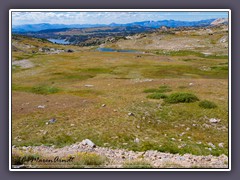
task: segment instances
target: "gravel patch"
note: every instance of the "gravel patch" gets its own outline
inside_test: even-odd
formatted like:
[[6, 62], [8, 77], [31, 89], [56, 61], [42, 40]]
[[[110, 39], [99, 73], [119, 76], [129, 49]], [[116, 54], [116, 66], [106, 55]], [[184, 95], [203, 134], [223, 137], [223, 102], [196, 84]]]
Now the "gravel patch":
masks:
[[106, 156], [110, 161], [106, 167], [115, 168], [121, 168], [124, 163], [131, 161], [139, 160], [143, 160], [151, 163], [154, 168], [162, 168], [166, 167], [166, 164], [173, 164], [173, 166], [184, 168], [191, 168], [195, 167], [206, 168], [228, 168], [228, 157], [225, 155], [221, 155], [217, 157], [212, 155], [204, 156], [199, 156], [188, 154], [183, 155], [166, 153], [150, 150], [143, 152], [138, 152], [130, 151], [123, 149], [114, 149], [103, 147], [88, 145], [84, 139], [82, 142], [76, 143], [69, 146], [66, 146], [62, 148], [56, 148], [53, 146], [51, 147], [42, 145], [40, 146], [17, 147], [13, 146], [11, 150], [20, 150], [26, 152], [37, 153], [44, 156], [57, 156], [62, 157], [74, 154], [78, 152], [93, 152], [99, 155]]

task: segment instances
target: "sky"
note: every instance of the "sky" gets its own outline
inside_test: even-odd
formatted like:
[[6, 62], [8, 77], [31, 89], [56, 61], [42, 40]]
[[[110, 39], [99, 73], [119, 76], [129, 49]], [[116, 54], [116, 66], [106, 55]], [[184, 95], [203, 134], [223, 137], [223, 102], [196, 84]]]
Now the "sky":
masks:
[[146, 21], [148, 20], [153, 21], [164, 20], [168, 20], [173, 19], [171, 20], [193, 21], [197, 21], [206, 19], [221, 18], [228, 18], [228, 12], [169, 12], [58, 12], [47, 12], [12, 12], [12, 25], [35, 24], [41, 23], [60, 24], [102, 24], [119, 23], [123, 24], [133, 22]]

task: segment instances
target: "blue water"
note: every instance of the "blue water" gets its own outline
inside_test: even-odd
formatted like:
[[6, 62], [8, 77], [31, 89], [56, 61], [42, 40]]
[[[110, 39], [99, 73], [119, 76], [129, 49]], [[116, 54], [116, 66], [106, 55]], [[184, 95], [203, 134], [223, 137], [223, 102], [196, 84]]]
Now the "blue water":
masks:
[[65, 39], [46, 39], [48, 40], [52, 42], [52, 43], [63, 44], [71, 44], [69, 42], [64, 40]]
[[120, 49], [104, 48], [98, 48], [97, 50], [101, 52], [123, 52], [136, 53], [137, 51], [136, 50], [132, 50]]

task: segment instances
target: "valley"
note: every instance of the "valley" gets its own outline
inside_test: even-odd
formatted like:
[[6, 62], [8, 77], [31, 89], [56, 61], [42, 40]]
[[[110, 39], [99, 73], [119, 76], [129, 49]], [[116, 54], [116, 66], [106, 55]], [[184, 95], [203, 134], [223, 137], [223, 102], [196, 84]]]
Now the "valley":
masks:
[[[190, 154], [200, 161], [200, 157], [210, 157], [211, 161], [202, 163], [200, 168], [208, 167], [226, 168], [228, 163], [228, 112], [229, 74], [228, 59], [228, 27], [225, 23], [212, 26], [190, 27], [162, 27], [158, 28], [135, 26], [127, 27], [90, 27], [78, 29], [73, 28], [67, 29], [42, 30], [37, 32], [26, 32], [12, 35], [12, 140], [13, 150], [16, 156], [33, 154], [37, 156], [47, 156], [39, 152], [35, 147], [49, 148], [50, 154], [61, 149], [62, 156], [81, 152], [76, 148], [72, 152], [73, 145], [84, 140], [89, 139], [96, 144], [97, 148], [104, 148], [118, 152], [119, 149], [123, 149], [129, 154], [133, 153], [133, 158], [125, 158], [130, 156], [119, 155], [121, 167], [132, 161], [145, 161], [155, 168], [166, 168], [166, 162], [159, 161], [148, 158], [144, 154], [154, 151], [157, 157], [165, 157], [167, 153], [182, 156]], [[107, 153], [107, 160], [95, 165], [99, 167], [114, 167], [115, 159], [111, 159], [111, 155]], [[48, 38], [65, 40], [71, 44], [51, 43]], [[178, 168], [186, 167], [190, 168], [196, 165], [188, 162]], [[97, 150], [88, 151], [97, 155], [105, 156]], [[74, 164], [75, 167], [84, 167], [84, 164]], [[173, 164], [169, 167], [179, 167]], [[175, 162], [172, 158], [170, 163]], [[63, 150], [64, 146], [69, 148]], [[53, 119], [57, 121], [49, 121]]]

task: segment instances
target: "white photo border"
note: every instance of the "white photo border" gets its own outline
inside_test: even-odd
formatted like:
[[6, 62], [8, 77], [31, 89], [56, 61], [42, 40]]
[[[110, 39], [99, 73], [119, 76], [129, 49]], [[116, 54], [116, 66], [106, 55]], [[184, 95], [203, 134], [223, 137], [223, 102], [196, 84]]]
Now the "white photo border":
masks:
[[[231, 9], [10, 9], [9, 12], [9, 171], [231, 171]], [[180, 169], [182, 168], [160, 169], [120, 169], [116, 168], [88, 169], [67, 169], [62, 168], [58, 169], [18, 169], [12, 168], [11, 160], [12, 156], [12, 98], [12, 46], [11, 48], [12, 40], [12, 12], [197, 12], [228, 12], [228, 40], [228, 98], [228, 145], [229, 143], [228, 152], [228, 168], [210, 169], [212, 168], [206, 169], [194, 169], [188, 168]]]

